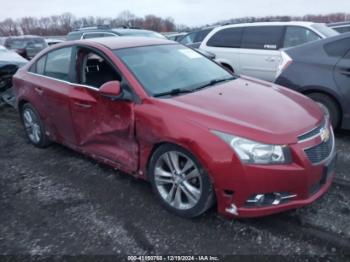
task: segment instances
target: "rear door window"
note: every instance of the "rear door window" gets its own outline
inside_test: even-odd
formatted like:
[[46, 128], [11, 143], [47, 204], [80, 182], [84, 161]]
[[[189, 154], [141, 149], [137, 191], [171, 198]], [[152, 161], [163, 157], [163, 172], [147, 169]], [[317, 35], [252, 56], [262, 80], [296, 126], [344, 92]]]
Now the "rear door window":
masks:
[[48, 53], [44, 72], [44, 75], [54, 78], [66, 81], [70, 80], [69, 79], [69, 74], [71, 61], [72, 47], [68, 47], [52, 51], [52, 52]]
[[284, 30], [284, 26], [251, 26], [245, 28], [242, 39], [242, 48], [251, 49], [276, 50], [281, 49], [281, 42]]
[[284, 41], [284, 47], [291, 47], [314, 41], [321, 39], [321, 37], [314, 32], [306, 28], [298, 26], [287, 26]]
[[228, 28], [219, 31], [212, 36], [207, 43], [207, 46], [218, 47], [219, 47], [240, 48], [241, 44], [242, 35], [243, 29], [241, 28]]
[[42, 57], [39, 60], [31, 66], [29, 70], [30, 72], [42, 75], [44, 74], [45, 65], [46, 59], [46, 55]]
[[349, 37], [342, 39], [328, 43], [325, 44], [324, 47], [325, 52], [330, 56], [337, 57], [342, 57], [349, 51], [350, 47], [350, 37]]
[[37, 62], [36, 65], [36, 73], [42, 75], [44, 74], [45, 65], [46, 61], [46, 56], [41, 57]]

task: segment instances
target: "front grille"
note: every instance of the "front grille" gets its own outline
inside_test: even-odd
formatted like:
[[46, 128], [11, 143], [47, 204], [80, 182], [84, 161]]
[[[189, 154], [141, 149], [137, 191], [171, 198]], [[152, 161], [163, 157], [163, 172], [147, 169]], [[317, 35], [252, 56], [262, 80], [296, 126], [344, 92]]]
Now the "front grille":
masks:
[[321, 130], [324, 126], [325, 128], [326, 122], [324, 119], [323, 121], [319, 126], [308, 132], [298, 137], [298, 140], [301, 141], [307, 140], [313, 137], [318, 135], [321, 131]]
[[322, 142], [322, 143], [314, 147], [307, 149], [305, 149], [305, 152], [311, 162], [314, 164], [321, 162], [330, 156], [330, 155], [332, 151], [334, 142], [334, 138], [332, 134], [327, 142]]

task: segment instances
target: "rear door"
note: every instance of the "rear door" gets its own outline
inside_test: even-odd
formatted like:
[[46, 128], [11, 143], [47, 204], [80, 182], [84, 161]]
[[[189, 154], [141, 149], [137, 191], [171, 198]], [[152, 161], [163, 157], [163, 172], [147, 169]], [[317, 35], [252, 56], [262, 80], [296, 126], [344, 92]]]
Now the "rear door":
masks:
[[69, 146], [73, 146], [76, 144], [76, 140], [70, 110], [70, 102], [69, 98], [72, 87], [70, 82], [73, 70], [71, 61], [74, 47], [65, 47], [63, 48], [55, 49], [39, 59], [36, 63], [34, 73], [36, 76], [32, 78], [32, 83], [34, 91], [41, 99], [40, 104], [40, 110], [45, 117], [45, 125], [50, 132], [50, 135], [54, 137], [56, 140]]
[[265, 80], [270, 81], [274, 80], [281, 57], [279, 49], [281, 48], [284, 31], [285, 30], [284, 26], [251, 26], [245, 28], [243, 33], [241, 49], [240, 50], [240, 62], [241, 68], [240, 70], [241, 74], [256, 77]]
[[77, 71], [75, 82], [75, 86], [71, 95], [71, 107], [78, 147], [87, 153], [106, 162], [108, 162], [130, 172], [136, 171], [138, 167], [138, 145], [135, 138], [134, 131], [134, 102], [123, 100], [112, 100], [100, 95], [99, 89], [105, 82], [119, 80], [123, 85], [125, 80], [115, 67], [110, 61], [102, 52], [85, 47], [80, 47], [77, 51], [76, 67]]

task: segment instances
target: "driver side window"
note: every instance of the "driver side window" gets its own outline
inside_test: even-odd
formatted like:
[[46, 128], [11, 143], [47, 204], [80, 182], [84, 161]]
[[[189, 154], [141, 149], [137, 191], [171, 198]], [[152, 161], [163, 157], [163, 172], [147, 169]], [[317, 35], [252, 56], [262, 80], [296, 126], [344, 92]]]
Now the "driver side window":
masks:
[[90, 86], [98, 89], [105, 83], [111, 81], [121, 81], [121, 77], [120, 75], [103, 56], [93, 51], [86, 48], [79, 48], [77, 55], [77, 80], [78, 84]]

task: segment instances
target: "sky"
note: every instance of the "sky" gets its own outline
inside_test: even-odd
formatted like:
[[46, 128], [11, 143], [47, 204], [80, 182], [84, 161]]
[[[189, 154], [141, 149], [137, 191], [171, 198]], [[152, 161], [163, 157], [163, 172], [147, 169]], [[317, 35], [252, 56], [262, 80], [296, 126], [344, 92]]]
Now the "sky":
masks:
[[116, 17], [121, 11], [128, 10], [138, 16], [143, 16], [149, 14], [153, 14], [163, 17], [174, 17], [176, 24], [184, 24], [190, 26], [198, 26], [215, 23], [215, 22], [232, 18], [238, 18], [247, 16], [286, 15], [323, 14], [338, 12], [350, 12], [350, 0], [288, 0], [223, 0], [93, 0], [24, 0], [0, 0], [0, 20], [10, 17], [14, 19], [26, 16], [34, 16], [38, 17], [58, 14], [69, 12], [78, 17], [85, 16], [97, 16]]

